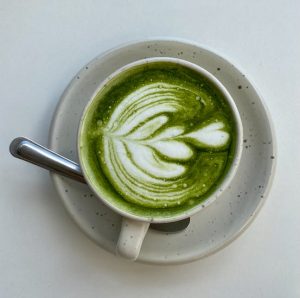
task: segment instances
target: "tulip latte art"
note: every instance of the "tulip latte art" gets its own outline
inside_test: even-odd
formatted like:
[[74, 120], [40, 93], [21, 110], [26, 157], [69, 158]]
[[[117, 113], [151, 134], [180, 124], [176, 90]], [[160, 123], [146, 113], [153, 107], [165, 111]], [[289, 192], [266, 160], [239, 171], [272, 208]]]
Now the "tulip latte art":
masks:
[[169, 216], [189, 209], [202, 202], [220, 183], [230, 167], [236, 144], [236, 128], [230, 107], [221, 92], [207, 79], [197, 72], [186, 67], [169, 62], [155, 62], [145, 65], [136, 66], [116, 76], [100, 90], [86, 112], [80, 138], [80, 148], [87, 173], [92, 179], [95, 187], [115, 204], [138, 215], [161, 216]]

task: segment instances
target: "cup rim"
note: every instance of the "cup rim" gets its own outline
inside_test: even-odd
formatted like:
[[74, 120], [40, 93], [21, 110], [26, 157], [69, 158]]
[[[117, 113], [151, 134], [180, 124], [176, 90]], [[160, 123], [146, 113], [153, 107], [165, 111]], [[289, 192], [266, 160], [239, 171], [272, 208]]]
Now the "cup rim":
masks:
[[[123, 66], [116, 70], [102, 81], [91, 96], [82, 113], [78, 129], [77, 138], [77, 148], [80, 166], [81, 166], [82, 172], [88, 185], [102, 202], [117, 213], [125, 217], [139, 221], [155, 223], [166, 223], [181, 220], [192, 216], [216, 201], [228, 187], [233, 179], [236, 173], [241, 159], [243, 146], [243, 126], [239, 112], [233, 99], [223, 84], [212, 74], [200, 66], [180, 58], [162, 57], [152, 57], [137, 60]], [[80, 141], [80, 137], [82, 130], [85, 117], [90, 106], [101, 89], [121, 73], [133, 67], [155, 62], [169, 62], [187, 67], [201, 74], [213, 83], [222, 93], [230, 107], [235, 120], [237, 133], [235, 153], [230, 167], [226, 175], [216, 189], [202, 202], [190, 209], [174, 216], [166, 217], [151, 217], [142, 216], [130, 213], [122, 209], [111, 203], [101, 196], [88, 177], [81, 155]]]

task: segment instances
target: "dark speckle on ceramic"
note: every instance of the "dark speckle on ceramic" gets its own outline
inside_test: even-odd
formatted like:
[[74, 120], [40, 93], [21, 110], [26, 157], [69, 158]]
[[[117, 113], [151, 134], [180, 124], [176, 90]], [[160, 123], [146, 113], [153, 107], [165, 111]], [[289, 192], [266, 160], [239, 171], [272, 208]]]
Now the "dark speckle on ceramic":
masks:
[[240, 85], [238, 85], [238, 89], [242, 89], [242, 86]]
[[219, 67], [216, 69], [219, 71], [222, 69]]

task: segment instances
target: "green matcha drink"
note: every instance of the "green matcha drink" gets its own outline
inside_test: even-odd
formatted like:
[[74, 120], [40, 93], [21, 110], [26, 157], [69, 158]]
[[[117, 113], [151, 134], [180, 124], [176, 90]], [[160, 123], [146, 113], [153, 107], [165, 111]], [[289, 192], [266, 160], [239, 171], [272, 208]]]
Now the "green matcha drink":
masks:
[[137, 65], [122, 72], [110, 80], [102, 87], [86, 110], [82, 121], [79, 142], [80, 158], [85, 174], [94, 190], [110, 205], [118, 209], [136, 216], [150, 218], [155, 217], [166, 218], [183, 213], [200, 204], [220, 185], [232, 163], [236, 148], [236, 125], [232, 111], [225, 97], [213, 83], [200, 73], [185, 66], [170, 62], [150, 62], [146, 64]]

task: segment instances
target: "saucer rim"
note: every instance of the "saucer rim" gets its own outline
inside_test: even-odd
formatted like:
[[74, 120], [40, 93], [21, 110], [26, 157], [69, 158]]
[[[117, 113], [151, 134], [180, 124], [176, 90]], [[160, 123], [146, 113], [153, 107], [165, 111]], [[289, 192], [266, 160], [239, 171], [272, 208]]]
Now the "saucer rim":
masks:
[[[218, 245], [210, 249], [205, 253], [197, 253], [197, 250], [193, 250], [194, 254], [179, 256], [176, 260], [164, 259], [138, 258], [137, 262], [150, 264], [163, 265], [172, 265], [188, 263], [213, 255], [229, 245], [245, 232], [260, 212], [266, 201], [266, 200], [270, 193], [273, 183], [276, 171], [277, 163], [277, 145], [275, 129], [269, 110], [261, 93], [251, 78], [247, 74], [247, 80], [254, 90], [264, 110], [272, 138], [272, 152], [276, 157], [272, 162], [265, 186], [264, 194], [259, 201], [253, 212], [237, 230], [233, 235]], [[108, 49], [90, 61], [80, 69], [67, 86], [62, 94], [54, 112], [49, 131], [49, 147], [52, 148], [54, 142], [55, 142], [53, 134], [58, 117], [58, 112], [63, 104], [65, 97], [77, 81], [76, 77], [80, 75], [84, 70], [86, 66], [91, 65], [96, 61], [116, 51], [124, 49], [130, 46], [133, 47], [144, 43], [175, 42], [179, 43], [206, 51], [213, 55], [218, 57], [229, 65], [232, 65], [239, 74], [244, 74], [237, 62], [231, 63], [232, 59], [228, 59], [214, 49], [186, 39], [174, 37], [151, 37], [144, 39], [140, 39], [123, 43], [115, 47]], [[67, 207], [64, 201], [59, 185], [60, 176], [54, 173], [50, 173], [52, 180], [57, 191], [63, 202], [65, 208], [71, 217], [84, 233], [98, 245], [111, 253], [111, 250], [110, 250], [101, 245], [94, 239], [83, 229], [74, 216]]]

